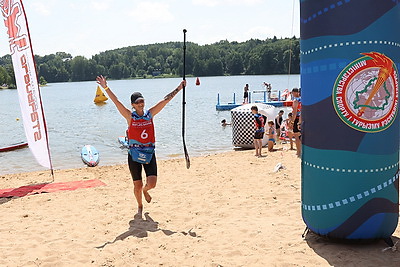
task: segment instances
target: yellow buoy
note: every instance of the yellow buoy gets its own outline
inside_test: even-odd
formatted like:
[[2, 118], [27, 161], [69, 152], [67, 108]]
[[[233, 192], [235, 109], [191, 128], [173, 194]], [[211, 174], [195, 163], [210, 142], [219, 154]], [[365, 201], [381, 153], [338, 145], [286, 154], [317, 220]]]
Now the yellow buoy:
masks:
[[100, 103], [104, 102], [108, 100], [107, 95], [106, 97], [104, 93], [101, 89], [100, 86], [97, 86], [96, 95], [94, 99], [95, 104], [96, 103]]

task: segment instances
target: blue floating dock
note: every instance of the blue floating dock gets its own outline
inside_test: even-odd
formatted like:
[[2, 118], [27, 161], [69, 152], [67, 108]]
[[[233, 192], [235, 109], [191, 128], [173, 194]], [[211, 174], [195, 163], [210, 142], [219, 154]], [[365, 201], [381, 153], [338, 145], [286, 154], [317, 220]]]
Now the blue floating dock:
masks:
[[216, 110], [220, 111], [229, 110], [230, 110], [239, 106], [241, 106], [241, 104], [233, 104], [227, 103], [229, 104], [217, 104], [216, 106]]
[[237, 107], [241, 105], [241, 104], [236, 103], [236, 100], [235, 93], [233, 93], [233, 102], [230, 102], [226, 104], [220, 104], [220, 97], [219, 92], [217, 96], [217, 101], [216, 110], [220, 111], [229, 110], [230, 110]]
[[[216, 110], [219, 111], [223, 111], [230, 110], [237, 107], [243, 105], [241, 104], [236, 103], [235, 94], [234, 92], [233, 95], [233, 102], [230, 102], [226, 104], [221, 104], [220, 101], [220, 96], [218, 92], [217, 99]], [[294, 101], [280, 101], [282, 100], [268, 101], [266, 99], [266, 91], [261, 91], [265, 94], [263, 100], [257, 100], [253, 102], [256, 103], [261, 103], [271, 105], [277, 107], [283, 107], [292, 106], [293, 102]], [[251, 94], [249, 91], [249, 100], [251, 103]], [[278, 100], [280, 97], [279, 95]]]

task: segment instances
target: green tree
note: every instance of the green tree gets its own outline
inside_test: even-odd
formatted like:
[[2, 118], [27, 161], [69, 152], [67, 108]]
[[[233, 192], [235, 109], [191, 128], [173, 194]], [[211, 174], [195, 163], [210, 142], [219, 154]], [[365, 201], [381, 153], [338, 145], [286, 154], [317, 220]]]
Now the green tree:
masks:
[[114, 79], [118, 79], [129, 78], [130, 74], [130, 70], [128, 68], [125, 64], [121, 62], [121, 63], [113, 65], [110, 68], [109, 75], [110, 73], [110, 78]]
[[9, 74], [6, 68], [5, 68], [1, 66], [0, 67], [0, 86], [7, 85], [7, 87], [10, 83], [11, 79]]
[[233, 54], [228, 57], [227, 64], [227, 72], [231, 75], [237, 75], [241, 74], [244, 70], [243, 64], [243, 60], [240, 54], [236, 52], [233, 53]]
[[81, 56], [77, 56], [71, 60], [71, 81], [85, 81], [87, 76], [88, 66], [88, 61], [85, 57]]
[[206, 75], [209, 76], [220, 76], [224, 74], [222, 61], [220, 59], [216, 59], [210, 58], [212, 59], [208, 59], [206, 63]]
[[[38, 72], [47, 82], [58, 82], [94, 80], [97, 75], [101, 74], [114, 79], [124, 79], [132, 77], [147, 77], [147, 75], [153, 75], [154, 71], [179, 76], [183, 74], [183, 55], [182, 42], [169, 42], [160, 44], [140, 45], [126, 47], [102, 52], [89, 59], [81, 56], [73, 57], [67, 53], [63, 52], [42, 56], [35, 55]], [[187, 42], [185, 71], [187, 75], [203, 76], [212, 75], [239, 75], [243, 74], [252, 75], [284, 74], [291, 73], [300, 73], [300, 41], [296, 37], [279, 39], [275, 36], [264, 40], [253, 39], [243, 42], [231, 42], [224, 40], [208, 45], [199, 45], [191, 42]], [[16, 84], [10, 55], [0, 57], [0, 66], [4, 68], [0, 73], [0, 81], [9, 79], [9, 84]]]
[[46, 85], [47, 83], [47, 82], [43, 76], [40, 76], [39, 80], [39, 84], [42, 85]]

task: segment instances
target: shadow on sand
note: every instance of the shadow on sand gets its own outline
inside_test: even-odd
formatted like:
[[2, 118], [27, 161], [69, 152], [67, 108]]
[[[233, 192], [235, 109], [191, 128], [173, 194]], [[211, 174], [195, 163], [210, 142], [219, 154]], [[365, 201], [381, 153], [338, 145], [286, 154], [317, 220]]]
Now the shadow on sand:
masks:
[[144, 238], [148, 236], [148, 232], [155, 232], [162, 231], [165, 235], [169, 236], [175, 234], [180, 233], [184, 235], [188, 235], [192, 237], [200, 237], [196, 233], [191, 231], [191, 229], [187, 232], [183, 231], [179, 232], [163, 229], [159, 228], [159, 223], [155, 221], [149, 216], [148, 212], [144, 213], [144, 218], [139, 214], [134, 215], [134, 219], [129, 222], [129, 229], [125, 232], [117, 236], [113, 241], [109, 241], [104, 244], [95, 248], [101, 249], [108, 245], [115, 243], [117, 241], [122, 241], [128, 237], [133, 236], [139, 238]]
[[388, 245], [382, 240], [375, 240], [367, 242], [365, 241], [356, 243], [355, 241], [351, 243], [344, 241], [341, 242], [329, 240], [314, 233], [308, 232], [305, 237], [305, 240], [310, 248], [312, 248], [316, 254], [325, 259], [330, 266], [400, 266], [400, 238], [393, 236], [391, 236], [397, 250], [387, 249]]

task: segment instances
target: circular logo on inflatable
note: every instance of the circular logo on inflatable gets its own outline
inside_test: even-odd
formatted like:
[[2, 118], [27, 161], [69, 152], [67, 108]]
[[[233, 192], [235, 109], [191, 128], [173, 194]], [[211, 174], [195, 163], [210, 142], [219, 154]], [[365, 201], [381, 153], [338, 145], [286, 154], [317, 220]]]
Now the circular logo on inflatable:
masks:
[[398, 108], [398, 71], [392, 60], [384, 55], [376, 52], [362, 53], [364, 56], [354, 61], [344, 68], [338, 77], [335, 83], [332, 94], [334, 107], [341, 120], [349, 126], [357, 130], [364, 132], [377, 132], [385, 130], [392, 124], [396, 117]]

